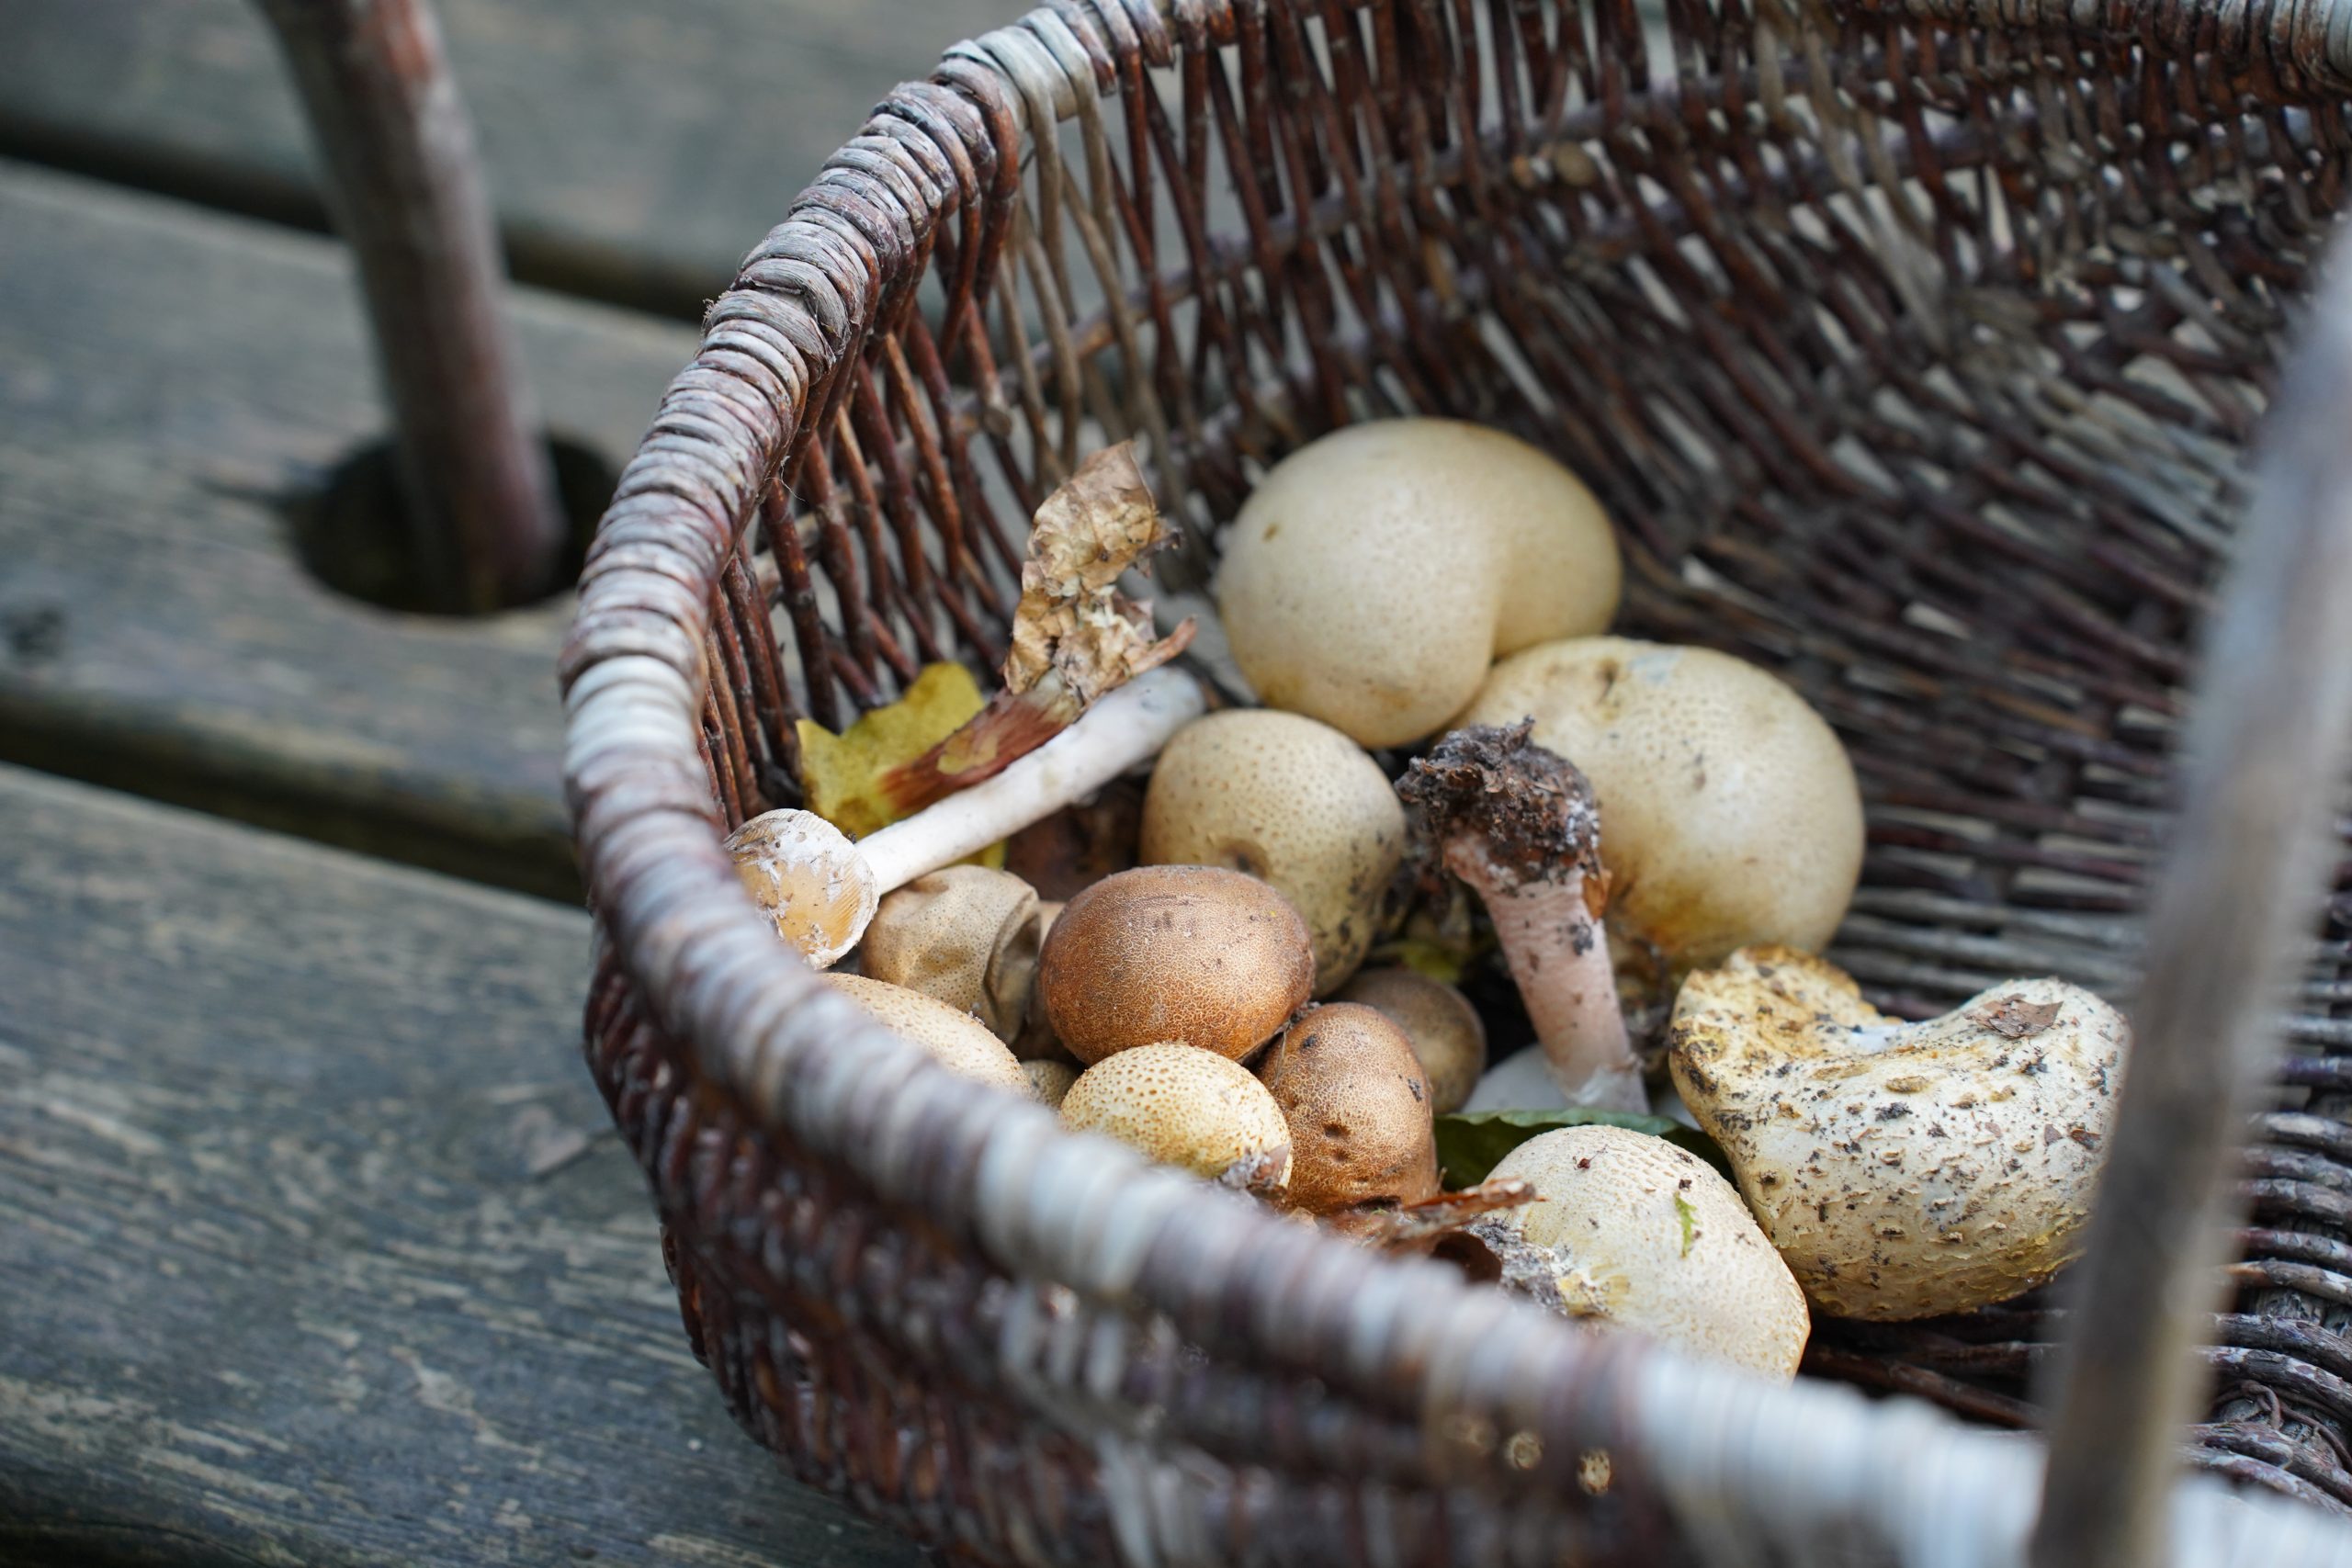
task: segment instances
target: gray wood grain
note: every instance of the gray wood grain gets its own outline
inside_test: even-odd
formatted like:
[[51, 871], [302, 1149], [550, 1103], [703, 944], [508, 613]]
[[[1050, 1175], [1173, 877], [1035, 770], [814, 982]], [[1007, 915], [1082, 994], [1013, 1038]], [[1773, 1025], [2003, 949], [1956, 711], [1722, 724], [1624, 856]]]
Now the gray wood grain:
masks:
[[789, 1481], [735, 1427], [684, 1346], [639, 1173], [613, 1137], [576, 1053], [587, 921], [566, 909], [0, 766], [0, 1562], [66, 1563], [671, 1563], [728, 1567], [914, 1564], [914, 1549]]
[[[574, 889], [557, 757], [561, 735], [552, 661], [571, 612], [569, 598], [486, 620], [457, 621], [393, 615], [345, 600], [314, 582], [292, 557], [283, 503], [386, 427], [346, 258], [334, 243], [17, 164], [0, 164], [0, 755], [492, 880], [567, 895]], [[552, 429], [580, 436], [616, 465], [630, 454], [664, 384], [694, 350], [688, 331], [588, 304], [517, 292], [525, 351]]]
[[[514, 265], [526, 280], [690, 315], [724, 286], [736, 265], [895, 82], [926, 74], [951, 43], [1023, 15], [1022, 0], [439, 0], [452, 61], [476, 120]], [[0, 150], [315, 225], [322, 221], [301, 119], [265, 28], [247, 0], [7, 0], [0, 68]]]

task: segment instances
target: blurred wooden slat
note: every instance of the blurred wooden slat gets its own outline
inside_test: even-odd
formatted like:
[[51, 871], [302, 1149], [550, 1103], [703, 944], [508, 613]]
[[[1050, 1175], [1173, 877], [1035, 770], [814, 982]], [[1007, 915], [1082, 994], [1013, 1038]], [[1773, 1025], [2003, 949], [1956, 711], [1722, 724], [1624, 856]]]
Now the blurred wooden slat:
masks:
[[[689, 316], [724, 287], [736, 265], [895, 82], [926, 74], [950, 43], [1023, 15], [1024, 0], [439, 0], [451, 58], [477, 124], [514, 265], [527, 281]], [[248, 0], [6, 0], [0, 53], [0, 153], [33, 158], [232, 208], [313, 225], [323, 223], [300, 114], [266, 28]]]
[[[20, 165], [0, 164], [0, 756], [551, 895], [574, 896], [558, 761], [561, 728], [552, 664], [571, 612], [568, 599], [490, 619], [458, 622], [390, 614], [333, 594], [306, 574], [288, 548], [284, 502], [386, 427], [346, 259], [333, 243]], [[526, 292], [517, 300], [526, 351], [550, 423], [622, 463], [693, 341], [684, 328]]]
[[578, 912], [0, 766], [0, 1556], [8, 1564], [714, 1564], [730, 1568], [914, 1568], [914, 1548], [792, 1482], [729, 1421], [717, 1390], [686, 1348], [639, 1170], [616, 1140], [576, 1055], [589, 930]]

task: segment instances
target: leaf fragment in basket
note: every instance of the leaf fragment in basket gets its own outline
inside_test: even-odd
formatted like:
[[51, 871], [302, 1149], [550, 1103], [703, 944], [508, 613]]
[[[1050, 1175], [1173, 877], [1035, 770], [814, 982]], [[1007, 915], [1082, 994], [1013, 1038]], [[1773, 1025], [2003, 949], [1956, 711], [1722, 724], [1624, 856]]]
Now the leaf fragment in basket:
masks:
[[898, 700], [865, 713], [839, 736], [807, 718], [797, 726], [802, 753], [801, 780], [808, 808], [854, 839], [863, 838], [909, 813], [894, 804], [883, 783], [891, 771], [928, 752], [985, 707], [977, 682], [967, 669], [951, 661], [926, 665]]
[[893, 769], [881, 784], [889, 805], [902, 816], [992, 775], [1067, 728], [1101, 696], [1180, 654], [1191, 641], [1195, 626], [1189, 618], [1164, 638], [1156, 637], [1148, 604], [1128, 599], [1116, 585], [1124, 572], [1176, 538], [1153, 502], [1129, 442], [1095, 452], [1035, 511], [1001, 688], [977, 716], [928, 751]]
[[1670, 1118], [1589, 1107], [1566, 1107], [1555, 1109], [1487, 1111], [1441, 1115], [1435, 1119], [1435, 1134], [1443, 1183], [1450, 1190], [1471, 1187], [1483, 1181], [1513, 1149], [1544, 1133], [1563, 1128], [1596, 1124], [1616, 1126], [1662, 1138], [1708, 1161], [1729, 1179], [1733, 1172], [1721, 1148], [1707, 1134]]

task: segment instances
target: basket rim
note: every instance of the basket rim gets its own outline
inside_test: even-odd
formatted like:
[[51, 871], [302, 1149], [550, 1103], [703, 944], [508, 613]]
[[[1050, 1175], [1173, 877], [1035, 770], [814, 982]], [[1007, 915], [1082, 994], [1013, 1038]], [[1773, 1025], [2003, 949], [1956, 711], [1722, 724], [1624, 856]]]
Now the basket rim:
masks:
[[[1221, 1325], [1347, 1393], [1419, 1416], [1428, 1430], [1466, 1414], [1542, 1442], [1532, 1483], [1569, 1484], [1577, 1453], [1593, 1446], [1626, 1451], [1695, 1535], [1722, 1529], [1727, 1498], [1741, 1506], [1743, 1535], [1802, 1551], [1827, 1529], [1860, 1527], [1911, 1561], [2010, 1562], [2021, 1557], [2041, 1489], [2041, 1442], [1974, 1429], [1929, 1406], [1808, 1381], [1784, 1388], [1630, 1338], [1600, 1339], [1433, 1263], [1382, 1258], [1173, 1173], [1104, 1138], [1066, 1133], [1045, 1107], [971, 1088], [833, 990], [776, 938], [725, 857], [696, 731], [713, 596], [761, 496], [805, 433], [824, 427], [844, 367], [912, 302], [938, 225], [1012, 195], [1028, 127], [1092, 115], [1123, 81], [1176, 60], [1171, 23], [1190, 48], [1230, 43], [1260, 0], [1053, 0], [1013, 24], [948, 49], [933, 79], [898, 87], [758, 247], [707, 315], [698, 357], [671, 385], [598, 529], [560, 667], [567, 715], [564, 775], [585, 876], [625, 973], [698, 1070], [762, 1125], [853, 1171], [884, 1199], [922, 1212], [974, 1242], [1001, 1269], [1166, 1316], [1192, 1337]], [[2175, 1492], [2173, 1549], [2180, 1562], [2352, 1560], [2352, 1533], [2309, 1509], [2190, 1476]], [[2320, 27], [2331, 59], [2352, 28], [2352, 4], [2296, 6], [2298, 39]], [[1991, 0], [1903, 0], [1911, 14], [1983, 23]]]

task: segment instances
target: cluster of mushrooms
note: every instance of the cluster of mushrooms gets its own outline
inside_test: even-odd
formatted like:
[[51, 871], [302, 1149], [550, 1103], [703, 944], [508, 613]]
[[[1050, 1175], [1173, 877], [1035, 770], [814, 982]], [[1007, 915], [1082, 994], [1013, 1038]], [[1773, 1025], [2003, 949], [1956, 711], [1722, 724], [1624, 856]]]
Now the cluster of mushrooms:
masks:
[[[1446, 420], [1392, 420], [1340, 430], [1272, 468], [1230, 525], [1214, 597], [1229, 661], [1262, 706], [1219, 706], [1161, 648], [1040, 747], [855, 841], [809, 811], [768, 812], [729, 840], [744, 880], [789, 941], [851, 998], [955, 1070], [1057, 1107], [1063, 1122], [1373, 1245], [1432, 1252], [1577, 1320], [1634, 1330], [1781, 1380], [1794, 1376], [1815, 1311], [1886, 1322], [1967, 1311], [2039, 1286], [2078, 1251], [2129, 1032], [2099, 998], [2054, 979], [2008, 982], [1924, 1022], [1889, 1018], [1821, 957], [1858, 885], [1864, 826], [1854, 770], [1830, 727], [1775, 675], [1721, 652], [1609, 637], [1623, 575], [1608, 519], [1575, 475], [1516, 437]], [[1149, 763], [1131, 837], [1077, 888], [1048, 887], [968, 858], [1021, 830], [1046, 831]], [[1454, 986], [1366, 955], [1419, 930], [1498, 949], [1535, 1043], [1490, 1069], [1482, 1016]], [[1434, 1119], [1461, 1111], [1560, 1112], [1468, 1192], [1445, 1192]], [[1656, 1112], [1703, 1130], [1737, 1179], [1668, 1139], [1624, 1125]], [[1066, 627], [1111, 624], [1065, 604]]]

